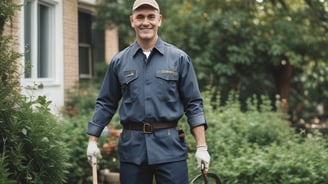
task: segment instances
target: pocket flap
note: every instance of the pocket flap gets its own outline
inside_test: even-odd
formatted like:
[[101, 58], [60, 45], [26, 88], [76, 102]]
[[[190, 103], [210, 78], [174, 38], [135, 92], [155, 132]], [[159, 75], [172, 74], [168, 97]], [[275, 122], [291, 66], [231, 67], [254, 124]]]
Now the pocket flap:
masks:
[[124, 71], [123, 74], [123, 78], [121, 79], [125, 80], [120, 82], [124, 83], [129, 84], [130, 82], [134, 80], [138, 77], [137, 74], [136, 70], [131, 70], [127, 71]]
[[175, 81], [178, 80], [179, 76], [178, 77], [178, 72], [173, 70], [160, 70], [156, 72], [156, 77], [166, 80], [171, 80]]

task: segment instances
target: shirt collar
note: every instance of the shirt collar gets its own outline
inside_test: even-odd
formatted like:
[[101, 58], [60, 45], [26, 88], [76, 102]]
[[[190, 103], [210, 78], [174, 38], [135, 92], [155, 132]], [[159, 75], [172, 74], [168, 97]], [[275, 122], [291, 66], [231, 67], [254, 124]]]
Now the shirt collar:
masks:
[[[159, 36], [157, 40], [157, 41], [153, 49], [156, 50], [163, 55], [164, 55], [164, 42]], [[133, 57], [137, 54], [139, 50], [143, 50], [141, 48], [136, 41], [135, 41], [132, 46], [131, 48], [133, 55]]]

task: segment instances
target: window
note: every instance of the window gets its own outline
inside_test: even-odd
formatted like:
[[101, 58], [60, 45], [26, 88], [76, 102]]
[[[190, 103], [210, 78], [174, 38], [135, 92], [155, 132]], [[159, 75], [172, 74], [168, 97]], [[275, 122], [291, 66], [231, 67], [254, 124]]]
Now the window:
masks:
[[54, 23], [55, 13], [54, 8], [54, 4], [49, 3], [48, 1], [34, 0], [30, 0], [25, 3], [24, 10], [24, 35], [25, 57], [25, 73], [24, 77], [27, 79], [50, 79], [54, 78], [55, 54], [54, 55], [55, 49], [54, 32], [55, 28]]
[[94, 21], [94, 17], [91, 13], [81, 9], [78, 13], [78, 22], [79, 54], [79, 79], [91, 79], [97, 75], [96, 64], [99, 63], [103, 63], [105, 60], [104, 55], [105, 57], [105, 33], [103, 29], [93, 27]]
[[93, 56], [92, 49], [93, 51], [92, 44], [92, 17], [89, 13], [79, 12], [78, 15], [78, 19], [79, 39], [79, 73], [80, 79], [91, 78], [92, 78], [93, 64]]

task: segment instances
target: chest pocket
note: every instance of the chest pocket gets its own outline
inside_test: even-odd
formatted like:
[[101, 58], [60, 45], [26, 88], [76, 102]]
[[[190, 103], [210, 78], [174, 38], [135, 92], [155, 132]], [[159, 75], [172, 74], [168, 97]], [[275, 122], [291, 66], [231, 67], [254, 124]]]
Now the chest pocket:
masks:
[[168, 101], [169, 102], [173, 102], [177, 101], [179, 92], [178, 91], [178, 84], [179, 76], [177, 71], [171, 70], [160, 70], [156, 72], [156, 78], [159, 79], [157, 85], [157, 89], [155, 90], [159, 90], [157, 94], [159, 94], [159, 98], [162, 100]]
[[138, 92], [137, 91], [137, 86], [136, 82], [133, 82], [138, 78], [137, 71], [135, 70], [127, 70], [129, 71], [124, 71], [119, 75], [119, 79], [121, 84], [121, 88], [123, 96], [123, 103], [130, 103], [136, 100]]

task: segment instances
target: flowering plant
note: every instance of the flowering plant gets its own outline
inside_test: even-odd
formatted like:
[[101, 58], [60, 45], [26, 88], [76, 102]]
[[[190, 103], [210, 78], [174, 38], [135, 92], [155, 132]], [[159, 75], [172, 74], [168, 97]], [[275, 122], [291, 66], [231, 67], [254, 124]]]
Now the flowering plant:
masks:
[[99, 145], [102, 145], [100, 149], [101, 149], [102, 159], [100, 159], [100, 163], [101, 167], [106, 168], [113, 172], [117, 172], [119, 169], [119, 162], [117, 162], [118, 158], [118, 140], [120, 135], [122, 131], [121, 129], [116, 129], [113, 125], [109, 125], [108, 124], [107, 129], [105, 129], [101, 137], [105, 139], [101, 139], [101, 144]]

